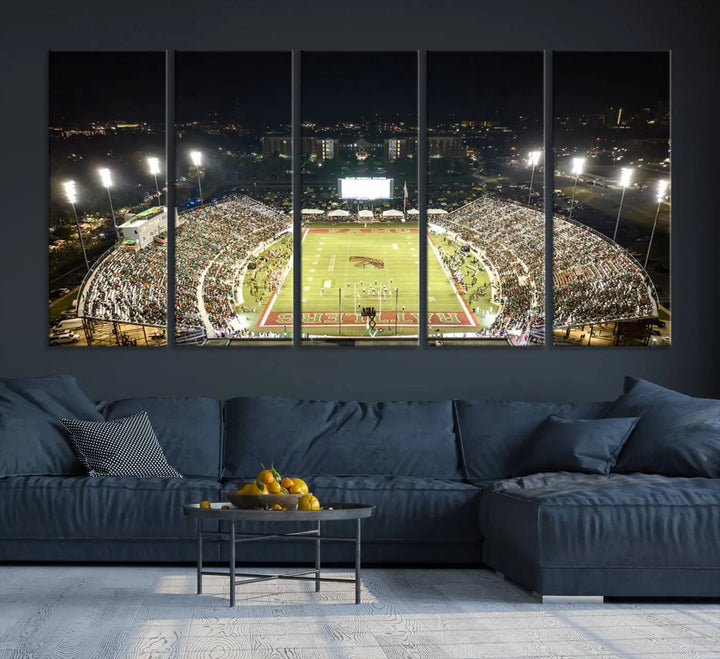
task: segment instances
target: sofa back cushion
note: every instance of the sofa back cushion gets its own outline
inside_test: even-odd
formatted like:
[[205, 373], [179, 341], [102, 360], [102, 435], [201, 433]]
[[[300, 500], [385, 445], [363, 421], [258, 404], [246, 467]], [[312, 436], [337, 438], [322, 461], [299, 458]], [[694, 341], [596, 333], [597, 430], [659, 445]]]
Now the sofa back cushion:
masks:
[[562, 471], [604, 475], [609, 473], [615, 465], [621, 449], [638, 421], [638, 417], [590, 419], [564, 419], [553, 414], [549, 416], [531, 436], [529, 442], [524, 446], [520, 457], [521, 467], [516, 475], [520, 476], [546, 472], [558, 472]]
[[59, 375], [46, 377], [0, 380], [0, 476], [35, 475], [67, 476], [84, 474], [84, 470], [67, 440], [65, 431], [59, 421], [60, 417], [92, 421], [100, 421], [102, 417], [71, 376]]
[[543, 402], [455, 400], [459, 434], [466, 467], [466, 477], [472, 482], [496, 480], [509, 477], [522, 471], [523, 450], [533, 434], [548, 417], [553, 414], [566, 419], [595, 419], [603, 416], [610, 403], [561, 403]]
[[134, 415], [146, 411], [151, 424], [169, 464], [186, 477], [220, 478], [220, 459], [223, 434], [222, 405], [219, 400], [201, 397], [141, 397], [115, 401], [101, 404], [99, 408], [106, 420], [114, 420]]
[[609, 417], [640, 416], [638, 424], [621, 451], [614, 471], [621, 473], [639, 472], [675, 476], [720, 478], [720, 400], [696, 398], [670, 390], [644, 380], [628, 377], [625, 381], [625, 392], [611, 407], [608, 412]]
[[284, 474], [302, 477], [314, 475], [398, 475], [459, 480], [462, 476], [459, 452], [454, 432], [451, 401], [425, 402], [356, 402], [320, 401], [278, 398], [235, 398], [226, 402], [226, 444], [224, 477], [229, 479], [252, 477], [260, 471], [261, 463], [269, 467], [271, 462]]

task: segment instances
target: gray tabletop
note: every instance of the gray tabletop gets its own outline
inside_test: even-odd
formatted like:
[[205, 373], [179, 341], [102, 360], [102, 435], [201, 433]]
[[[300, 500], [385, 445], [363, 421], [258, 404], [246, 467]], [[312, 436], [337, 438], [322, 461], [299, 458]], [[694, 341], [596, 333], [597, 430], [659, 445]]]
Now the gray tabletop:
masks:
[[318, 522], [325, 521], [358, 519], [371, 517], [375, 506], [362, 504], [336, 503], [328, 503], [323, 505], [321, 509], [316, 511], [292, 510], [237, 509], [224, 502], [211, 502], [211, 508], [200, 508], [198, 504], [187, 504], [183, 506], [184, 514], [191, 517], [201, 517], [209, 519], [244, 521], [313, 521]]

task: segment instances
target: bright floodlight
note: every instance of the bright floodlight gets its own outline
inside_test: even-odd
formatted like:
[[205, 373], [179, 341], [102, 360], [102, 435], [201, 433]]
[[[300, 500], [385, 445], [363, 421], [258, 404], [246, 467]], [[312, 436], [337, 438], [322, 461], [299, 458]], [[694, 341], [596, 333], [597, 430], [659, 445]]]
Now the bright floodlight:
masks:
[[102, 184], [104, 187], [108, 188], [112, 186], [112, 182], [111, 173], [108, 168], [102, 168], [98, 170], [100, 175]]
[[73, 206], [77, 201], [76, 185], [74, 181], [68, 181], [63, 184], [65, 194], [68, 202]]
[[198, 151], [191, 151], [190, 156], [192, 163], [195, 167], [199, 167], [201, 165], [202, 159], [202, 153]]
[[572, 160], [572, 174], [579, 175], [583, 173], [584, 167], [586, 160], [584, 157], [574, 157]]
[[668, 186], [668, 181], [663, 179], [662, 179], [657, 182], [657, 195], [656, 199], [658, 204], [661, 203], [665, 196]]
[[528, 155], [528, 163], [534, 167], [538, 165], [540, 161], [541, 155], [541, 151], [531, 151]]
[[159, 158], [155, 157], [148, 157], [147, 161], [149, 166], [150, 172], [152, 175], [156, 175], [160, 173], [160, 167]]
[[624, 188], [628, 187], [631, 182], [633, 170], [632, 168], [622, 168], [620, 178], [620, 186]]

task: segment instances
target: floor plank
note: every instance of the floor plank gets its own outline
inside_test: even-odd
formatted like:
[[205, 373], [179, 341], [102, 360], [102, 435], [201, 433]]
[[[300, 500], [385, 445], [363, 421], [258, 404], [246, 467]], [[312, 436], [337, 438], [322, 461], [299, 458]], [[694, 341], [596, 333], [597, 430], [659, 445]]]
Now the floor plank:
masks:
[[[487, 657], [539, 657], [556, 658], [635, 657], [720, 659], [720, 605], [716, 602], [586, 602], [569, 600], [541, 604], [528, 593], [488, 570], [368, 569], [363, 571], [362, 604], [355, 606], [353, 584], [324, 583], [316, 594], [313, 582], [274, 580], [238, 586], [236, 607], [230, 609], [227, 577], [205, 577], [203, 594], [196, 595], [195, 569], [187, 567], [0, 566], [0, 659], [46, 658], [51, 659], [296, 659], [429, 659]], [[351, 579], [352, 571], [332, 568], [323, 574]]]

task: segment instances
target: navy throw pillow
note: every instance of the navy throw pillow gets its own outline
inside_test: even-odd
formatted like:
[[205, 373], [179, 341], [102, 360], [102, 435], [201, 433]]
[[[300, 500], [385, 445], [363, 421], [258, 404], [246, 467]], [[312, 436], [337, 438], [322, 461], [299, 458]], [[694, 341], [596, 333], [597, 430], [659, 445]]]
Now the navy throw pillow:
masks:
[[641, 416], [636, 428], [623, 448], [614, 471], [621, 473], [651, 473], [669, 476], [720, 478], [720, 400], [696, 398], [670, 390], [644, 380], [628, 377], [625, 381], [625, 393], [610, 407], [607, 417]]
[[565, 419], [555, 415], [550, 415], [533, 434], [528, 445], [517, 476], [546, 472], [557, 472], [562, 471], [595, 474], [608, 474], [616, 463], [619, 453], [638, 421], [638, 417], [600, 419]]

